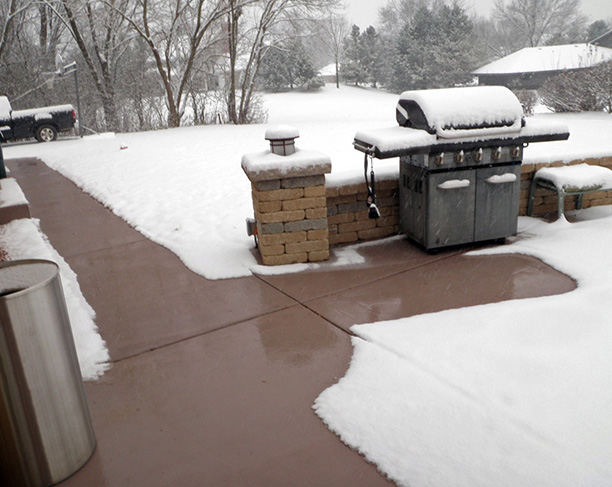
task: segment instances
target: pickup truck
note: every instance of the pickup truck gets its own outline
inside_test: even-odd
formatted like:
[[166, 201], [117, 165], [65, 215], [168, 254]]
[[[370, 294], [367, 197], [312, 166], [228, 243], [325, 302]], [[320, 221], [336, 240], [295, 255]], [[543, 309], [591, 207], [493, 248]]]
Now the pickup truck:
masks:
[[76, 114], [72, 105], [62, 105], [24, 110], [13, 111], [10, 102], [6, 96], [0, 96], [0, 133], [5, 141], [15, 140], [34, 137], [40, 142], [47, 142], [55, 140], [60, 132], [68, 131], [74, 127], [76, 122]]

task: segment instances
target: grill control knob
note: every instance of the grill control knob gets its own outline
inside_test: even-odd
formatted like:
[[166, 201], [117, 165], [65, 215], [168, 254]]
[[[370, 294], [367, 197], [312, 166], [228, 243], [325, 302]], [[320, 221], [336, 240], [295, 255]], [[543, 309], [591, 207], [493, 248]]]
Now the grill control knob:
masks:
[[476, 162], [481, 162], [483, 159], [483, 150], [484, 149], [480, 148], [479, 149], [473, 152], [473, 160]]
[[492, 152], [492, 158], [495, 160], [501, 159], [500, 158], [502, 154], [502, 148], [500, 147], [496, 147]]
[[453, 157], [454, 162], [457, 164], [463, 163], [465, 157], [464, 152], [462, 149], [460, 152], [456, 152]]
[[520, 155], [521, 150], [520, 146], [516, 146], [512, 148], [510, 153], [512, 158], [518, 158]]
[[439, 165], [443, 165], [444, 163], [444, 153], [439, 153], [434, 156], [434, 160], [435, 164]]

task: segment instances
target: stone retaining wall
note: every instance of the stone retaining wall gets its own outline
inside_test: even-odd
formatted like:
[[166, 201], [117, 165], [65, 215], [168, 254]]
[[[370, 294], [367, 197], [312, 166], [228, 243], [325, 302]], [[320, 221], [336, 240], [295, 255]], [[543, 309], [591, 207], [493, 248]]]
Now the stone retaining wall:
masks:
[[[256, 229], [251, 220], [249, 227], [257, 236], [259, 249], [264, 265], [278, 265], [307, 262], [317, 262], [329, 259], [329, 246], [333, 245], [378, 239], [399, 233], [399, 197], [398, 174], [388, 173], [379, 178], [376, 184], [376, 203], [381, 215], [378, 219], [370, 219], [366, 202], [368, 194], [365, 182], [350, 181], [345, 184], [327, 181], [325, 174], [331, 173], [331, 162], [328, 156], [314, 151], [304, 151], [293, 147], [293, 139], [297, 137], [297, 130], [290, 127], [290, 139], [276, 139], [266, 132], [266, 139], [271, 141], [271, 149], [260, 153], [244, 154], [241, 166], [251, 182]], [[530, 186], [535, 172], [542, 167], [554, 167], [563, 166], [562, 161], [549, 164], [522, 164], [519, 203], [519, 215], [526, 215]], [[534, 215], [557, 211], [557, 197], [553, 192], [537, 189], [533, 209]], [[612, 191], [605, 193], [584, 194], [583, 207], [612, 204]], [[612, 157], [604, 157], [570, 161], [569, 165], [584, 163], [612, 168]], [[565, 210], [575, 209], [577, 197], [567, 197], [565, 203]], [[282, 154], [277, 151], [273, 142], [284, 141]], [[286, 134], [287, 126], [277, 128], [278, 134]]]
[[[366, 183], [329, 186], [326, 188], [327, 204], [328, 239], [330, 245], [378, 239], [399, 233], [399, 193], [397, 176], [386, 180], [377, 181], [377, 202], [381, 215], [380, 219], [368, 219], [368, 207], [365, 202], [367, 197]], [[566, 164], [559, 161], [551, 163], [533, 164], [522, 164], [521, 169], [521, 180], [519, 206], [519, 216], [526, 216], [529, 190], [535, 172], [541, 168], [580, 164], [584, 163], [612, 168], [612, 157], [603, 157], [572, 161]], [[538, 188], [534, 202], [533, 215], [557, 212], [557, 198], [555, 193]], [[592, 193], [583, 195], [583, 208], [612, 204], [612, 191], [605, 193]], [[575, 209], [577, 197], [566, 197], [565, 210]]]
[[376, 203], [381, 215], [379, 219], [368, 219], [368, 208], [366, 204], [367, 194], [367, 188], [365, 183], [328, 187], [326, 191], [327, 201], [327, 215], [330, 245], [352, 242], [371, 240], [385, 237], [399, 233], [398, 179], [396, 176], [392, 179], [376, 181], [376, 193], [377, 199]]

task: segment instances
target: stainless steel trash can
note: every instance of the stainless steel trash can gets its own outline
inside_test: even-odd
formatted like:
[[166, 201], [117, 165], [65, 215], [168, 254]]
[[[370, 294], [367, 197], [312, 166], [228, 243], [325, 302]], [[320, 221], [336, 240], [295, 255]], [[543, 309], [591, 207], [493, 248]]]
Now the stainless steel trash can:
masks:
[[95, 439], [85, 395], [73, 338], [61, 285], [58, 266], [53, 262], [42, 260], [23, 260], [0, 263], [0, 486], [50, 486], [67, 478], [87, 462], [95, 448]]

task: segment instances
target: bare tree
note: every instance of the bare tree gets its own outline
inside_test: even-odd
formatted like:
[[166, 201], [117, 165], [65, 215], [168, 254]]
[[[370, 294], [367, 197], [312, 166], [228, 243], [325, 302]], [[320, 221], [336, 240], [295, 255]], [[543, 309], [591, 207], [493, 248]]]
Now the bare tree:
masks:
[[252, 111], [257, 79], [262, 59], [268, 49], [286, 38], [289, 26], [312, 19], [313, 13], [335, 5], [335, 0], [256, 0], [244, 2], [240, 5], [240, 0], [228, 0], [229, 6], [227, 30], [229, 65], [227, 95], [228, 117], [231, 122], [237, 124], [249, 123], [254, 120]]
[[44, 71], [54, 71], [55, 67], [56, 57], [58, 53], [58, 47], [62, 39], [66, 26], [62, 19], [55, 13], [57, 9], [57, 2], [52, 2], [52, 0], [42, 0], [35, 4], [37, 11], [39, 28], [38, 32], [39, 48], [40, 52], [39, 57]]
[[327, 16], [317, 21], [320, 42], [322, 43], [328, 53], [333, 59], [335, 66], [336, 87], [339, 88], [339, 76], [340, 64], [344, 48], [345, 40], [350, 30], [346, 16], [335, 12], [330, 12]]
[[[117, 64], [129, 41], [129, 37], [121, 11], [125, 12], [131, 0], [113, 0], [109, 2], [112, 8], [107, 8], [106, 4], [97, 0], [57, 0], [61, 7], [55, 10], [56, 15], [60, 16], [69, 27], [70, 32], [86, 65], [90, 76], [94, 84], [96, 92], [101, 102], [104, 113], [103, 123], [108, 130], [117, 130], [119, 126], [118, 120], [115, 91]], [[50, 0], [42, 0], [48, 5], [52, 5]]]
[[218, 0], [214, 1], [200, 0], [135, 0], [133, 9], [128, 14], [115, 8], [110, 0], [103, 1], [122, 15], [149, 48], [164, 89], [168, 111], [168, 127], [179, 127], [185, 109], [188, 92], [194, 68], [201, 52], [205, 50], [203, 46], [210, 47], [220, 43], [225, 39], [219, 21], [227, 14], [229, 7], [236, 0]]
[[544, 44], [551, 38], [559, 37], [565, 31], [585, 23], [585, 18], [580, 11], [580, 0], [496, 0], [493, 12], [493, 17], [496, 22], [499, 35], [506, 37], [514, 46], [514, 50], [526, 47], [535, 47]]
[[11, 37], [12, 31], [25, 11], [30, 7], [34, 0], [9, 0], [0, 3], [0, 63], [6, 50]]

